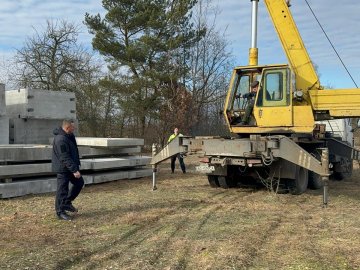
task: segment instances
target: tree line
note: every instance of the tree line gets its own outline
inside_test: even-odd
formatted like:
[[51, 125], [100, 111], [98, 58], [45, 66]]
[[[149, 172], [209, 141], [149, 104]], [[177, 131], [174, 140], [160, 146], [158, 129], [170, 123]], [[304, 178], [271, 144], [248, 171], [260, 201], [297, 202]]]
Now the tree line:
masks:
[[34, 35], [26, 39], [23, 47], [17, 51], [14, 61], [16, 66], [11, 75], [13, 83], [18, 87], [75, 92], [77, 99], [77, 114], [81, 136], [114, 137], [143, 137], [148, 145], [154, 142], [165, 144], [167, 138], [175, 126], [179, 127], [183, 134], [194, 135], [220, 135], [226, 132], [223, 121], [219, 113], [222, 108], [232, 69], [232, 56], [228, 49], [228, 42], [223, 29], [218, 29], [216, 25], [216, 16], [208, 17], [210, 13], [216, 15], [217, 11], [208, 0], [140, 0], [136, 1], [120, 0], [103, 0], [102, 5], [106, 12], [104, 16], [86, 13], [84, 17], [84, 23], [92, 36], [92, 50], [86, 49], [78, 42], [80, 27], [71, 22], [60, 20], [47, 22], [43, 31], [35, 31]]

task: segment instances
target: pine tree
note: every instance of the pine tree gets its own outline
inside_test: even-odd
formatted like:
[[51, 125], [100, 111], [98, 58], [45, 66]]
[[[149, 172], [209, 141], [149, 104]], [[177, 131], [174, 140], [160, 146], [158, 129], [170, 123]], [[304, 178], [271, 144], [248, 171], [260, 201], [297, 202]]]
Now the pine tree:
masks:
[[124, 94], [127, 108], [132, 108], [141, 136], [145, 135], [145, 129], [148, 123], [160, 115], [160, 108], [172, 95], [176, 95], [179, 88], [185, 88], [183, 84], [187, 72], [186, 63], [186, 51], [197, 41], [203, 37], [205, 29], [195, 30], [190, 22], [192, 9], [197, 1], [193, 0], [103, 0], [102, 4], [107, 13], [103, 19], [100, 15], [85, 14], [85, 23], [90, 31], [94, 36], [92, 42], [93, 48], [105, 57], [111, 67], [122, 71], [124, 84], [121, 88]]

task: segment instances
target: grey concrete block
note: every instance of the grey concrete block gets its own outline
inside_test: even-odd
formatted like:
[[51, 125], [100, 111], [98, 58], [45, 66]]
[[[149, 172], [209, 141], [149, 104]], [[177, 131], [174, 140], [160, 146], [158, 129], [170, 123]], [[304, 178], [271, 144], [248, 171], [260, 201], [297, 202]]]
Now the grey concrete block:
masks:
[[51, 168], [51, 163], [37, 163], [35, 164], [30, 164], [8, 165], [1, 165], [0, 168], [0, 179], [9, 178], [24, 177], [40, 175], [46, 175], [53, 174]]
[[[81, 171], [88, 170], [95, 170], [114, 169], [134, 167], [147, 165], [152, 158], [145, 156], [126, 156], [128, 157], [114, 158], [107, 158], [85, 159], [81, 159]], [[37, 163], [33, 164], [26, 164], [4, 165], [0, 165], [0, 179], [11, 178], [26, 177], [40, 175], [53, 175], [54, 173], [52, 172], [51, 163]]]
[[52, 119], [63, 119], [67, 118], [76, 119], [76, 109], [75, 94], [71, 92], [59, 91], [51, 91], [31, 89], [21, 89], [17, 90], [5, 91], [7, 115], [13, 118], [29, 118]]
[[107, 156], [121, 155], [132, 154], [137, 154], [141, 153], [141, 147], [139, 146], [134, 147], [118, 148], [98, 148], [83, 146], [79, 146], [79, 152], [81, 157], [84, 158], [92, 157]]
[[83, 175], [84, 180], [87, 182], [89, 182], [95, 184], [101, 183], [118, 180], [127, 179], [129, 174], [127, 171], [114, 171], [110, 172], [107, 172], [99, 173], [88, 175]]
[[0, 117], [6, 115], [6, 111], [5, 94], [5, 84], [0, 83]]
[[[30, 145], [13, 144], [9, 145], [0, 145], [0, 162], [19, 162], [38, 161], [42, 161], [51, 160], [52, 152], [52, 145]], [[118, 148], [105, 149], [86, 147], [79, 147], [80, 158], [100, 157], [104, 157], [122, 155], [133, 154], [140, 153], [141, 149], [140, 147]]]
[[5, 116], [0, 116], [0, 144], [9, 144], [9, 118]]
[[5, 162], [9, 161], [14, 162], [33, 161], [46, 160], [51, 160], [52, 146], [48, 145], [18, 145], [12, 144], [14, 145], [0, 145], [0, 162]]
[[10, 143], [15, 144], [48, 144], [49, 138], [53, 137], [53, 130], [57, 127], [61, 126], [63, 120], [55, 119], [34, 119], [18, 118], [10, 119]]
[[131, 179], [140, 178], [145, 177], [152, 176], [152, 169], [148, 168], [142, 168], [144, 169], [134, 170], [129, 171], [129, 175], [128, 178]]
[[56, 178], [46, 178], [44, 179], [30, 180], [17, 182], [7, 183], [0, 183], [0, 198], [8, 198], [22, 196], [30, 194], [38, 194], [56, 191], [57, 185]]
[[[10, 183], [0, 183], [0, 198], [6, 198], [17, 197], [26, 195], [31, 194], [38, 194], [52, 192], [56, 191], [57, 187], [57, 181], [55, 176], [53, 177], [41, 177], [34, 179], [18, 181]], [[122, 170], [92, 174], [84, 174], [83, 177], [85, 184], [90, 184], [101, 183], [125, 179], [129, 179], [142, 177], [151, 176], [153, 170], [144, 168], [145, 169]]]
[[129, 156], [130, 157], [114, 158], [106, 158], [86, 159], [82, 159], [81, 162], [81, 169], [84, 170], [100, 170], [118, 168], [130, 167], [141, 166], [147, 165], [150, 161], [152, 157], [148, 157], [144, 156], [145, 157], [139, 156], [135, 157]]
[[85, 137], [77, 137], [76, 140], [77, 140], [77, 144], [82, 146], [103, 147], [123, 147], [136, 146], [140, 146], [144, 145], [144, 139], [132, 138], [105, 138]]
[[143, 177], [152, 175], [152, 171], [153, 170], [144, 168], [146, 169], [140, 168], [142, 169], [137, 169], [129, 170], [125, 171], [121, 170], [109, 172], [99, 173], [88, 175], [83, 176], [85, 180], [86, 177], [88, 181], [94, 183], [94, 184], [124, 179], [129, 179]]

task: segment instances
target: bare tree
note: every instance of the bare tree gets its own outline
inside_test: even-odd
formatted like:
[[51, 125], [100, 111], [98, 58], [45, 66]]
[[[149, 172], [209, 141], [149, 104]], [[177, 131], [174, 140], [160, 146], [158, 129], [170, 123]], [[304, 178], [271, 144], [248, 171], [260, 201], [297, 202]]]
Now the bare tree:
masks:
[[12, 75], [15, 71], [15, 65], [13, 61], [13, 59], [7, 57], [4, 57], [0, 58], [0, 82], [5, 84], [6, 85], [6, 89], [11, 89], [15, 87], [14, 82], [12, 78]]
[[35, 35], [27, 39], [23, 48], [17, 51], [15, 61], [18, 66], [17, 71], [14, 75], [20, 87], [28, 87], [52, 90], [69, 90], [75, 77], [87, 71], [91, 61], [91, 55], [77, 43], [77, 38], [79, 34], [79, 30], [77, 26], [64, 20], [60, 21], [49, 21], [48, 19], [46, 28], [43, 33], [39, 32], [35, 29]]
[[[189, 63], [190, 71], [186, 83], [192, 95], [192, 101], [196, 109], [195, 112], [197, 120], [192, 129], [193, 133], [200, 133], [205, 131], [214, 130], [214, 123], [219, 124], [218, 117], [219, 104], [223, 104], [230, 79], [231, 71], [233, 67], [232, 60], [232, 56], [228, 49], [228, 42], [226, 38], [226, 28], [221, 31], [217, 29], [216, 22], [217, 16], [219, 11], [218, 7], [211, 5], [211, 0], [200, 0], [197, 5], [194, 13], [195, 25], [200, 29], [206, 27], [207, 31], [203, 39], [199, 40], [189, 51]], [[217, 117], [216, 122], [212, 117]]]

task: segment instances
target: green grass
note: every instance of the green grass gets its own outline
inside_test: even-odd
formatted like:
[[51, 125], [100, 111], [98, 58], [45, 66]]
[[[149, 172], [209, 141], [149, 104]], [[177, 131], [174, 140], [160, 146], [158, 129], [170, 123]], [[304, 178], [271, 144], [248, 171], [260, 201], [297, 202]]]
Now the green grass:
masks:
[[214, 189], [208, 186], [206, 177], [194, 174], [170, 174], [166, 171], [160, 171], [157, 191], [151, 191], [151, 179], [120, 181], [86, 187], [74, 203], [80, 210], [72, 222], [58, 221], [53, 210], [54, 194], [39, 195], [0, 201], [0, 261], [1, 269], [325, 269], [360, 269], [360, 191], [358, 174], [354, 174], [353, 178], [344, 182], [331, 182], [329, 207], [325, 209], [321, 206], [322, 200], [321, 191], [310, 191], [300, 196], [272, 194], [265, 190], [239, 189]]

